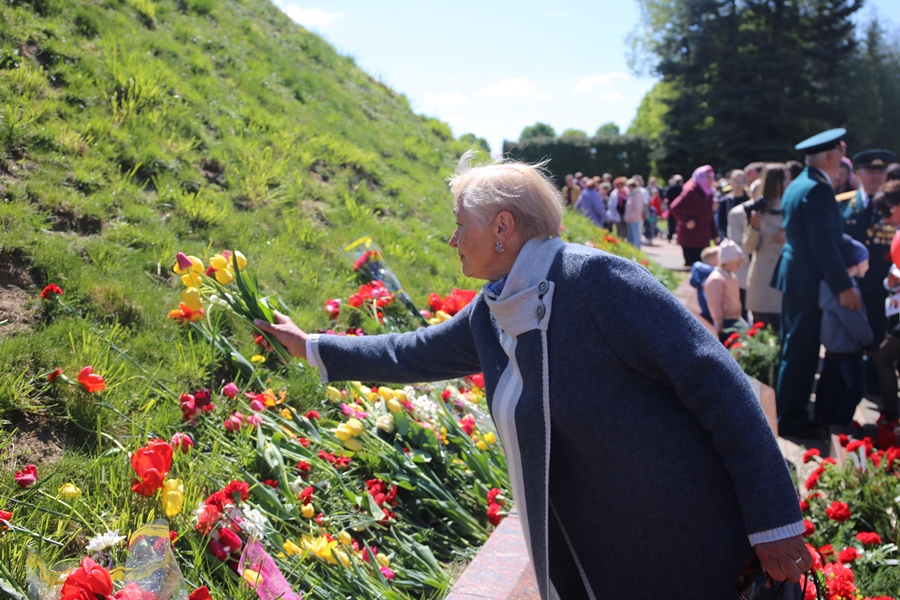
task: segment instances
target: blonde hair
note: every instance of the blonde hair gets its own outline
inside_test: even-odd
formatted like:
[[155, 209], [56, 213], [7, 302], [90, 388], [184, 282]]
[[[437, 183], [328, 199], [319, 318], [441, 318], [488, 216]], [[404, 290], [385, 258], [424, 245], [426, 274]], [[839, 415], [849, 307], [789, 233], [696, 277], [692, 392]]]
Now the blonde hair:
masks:
[[472, 164], [476, 152], [469, 150], [460, 158], [456, 171], [448, 181], [457, 206], [470, 210], [478, 224], [483, 226], [500, 212], [507, 211], [513, 215], [518, 229], [526, 240], [542, 235], [555, 236], [559, 235], [563, 211], [563, 198], [545, 172], [546, 162], [531, 165], [507, 159], [492, 163]]

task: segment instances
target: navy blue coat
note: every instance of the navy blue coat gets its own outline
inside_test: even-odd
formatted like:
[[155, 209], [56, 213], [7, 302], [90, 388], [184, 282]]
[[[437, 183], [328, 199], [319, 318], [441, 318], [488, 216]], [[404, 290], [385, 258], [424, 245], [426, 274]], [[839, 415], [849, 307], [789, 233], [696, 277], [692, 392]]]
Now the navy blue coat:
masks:
[[819, 283], [824, 279], [836, 296], [853, 285], [844, 265], [839, 246], [843, 231], [843, 220], [834, 197], [833, 189], [823, 174], [815, 167], [806, 167], [787, 188], [782, 196], [783, 224], [787, 241], [782, 250], [781, 258], [774, 274], [772, 285], [784, 293], [816, 301], [819, 295]]
[[[582, 573], [583, 584], [598, 598], [733, 598], [733, 581], [752, 553], [748, 534], [761, 541], [774, 532], [803, 532], [797, 496], [780, 450], [743, 372], [728, 352], [649, 272], [632, 261], [569, 243], [554, 257], [546, 278], [553, 284], [552, 306], [546, 331], [532, 330], [516, 335], [515, 356], [524, 381], [515, 416], [524, 489], [526, 533], [542, 597], [548, 598], [549, 578], [565, 589], [562, 573]], [[498, 327], [482, 292], [450, 321], [408, 333], [361, 337], [319, 336], [316, 353], [329, 379], [406, 383], [447, 379], [483, 371], [489, 409], [496, 411], [494, 395], [509, 359], [500, 345]], [[545, 413], [542, 385], [545, 369], [549, 380], [549, 414]], [[542, 360], [542, 335], [546, 335], [547, 363]]]

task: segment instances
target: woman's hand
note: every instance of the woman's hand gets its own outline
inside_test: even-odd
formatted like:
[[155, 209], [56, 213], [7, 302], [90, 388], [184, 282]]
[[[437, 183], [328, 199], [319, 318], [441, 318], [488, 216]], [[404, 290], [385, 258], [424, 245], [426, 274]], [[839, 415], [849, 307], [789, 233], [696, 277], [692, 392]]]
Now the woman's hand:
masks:
[[758, 211], [751, 211], [751, 215], [749, 221], [750, 226], [754, 229], [759, 230], [761, 226], [762, 222], [762, 213]]
[[782, 229], [772, 235], [772, 240], [777, 244], [782, 245], [786, 243], [786, 235]]
[[280, 342], [285, 346], [291, 356], [299, 357], [306, 360], [306, 342], [308, 335], [303, 331], [288, 317], [277, 311], [274, 311], [275, 323], [271, 324], [259, 319], [254, 319], [254, 325], [261, 330], [271, 334]]
[[754, 548], [764, 570], [776, 581], [782, 581], [787, 580], [793, 583], [799, 582], [801, 575], [809, 570], [813, 563], [812, 558], [801, 536], [797, 536], [777, 541], [757, 544]]
[[685, 224], [686, 228], [690, 230], [694, 229], [696, 226], [696, 222], [695, 220], [691, 220], [686, 223]]

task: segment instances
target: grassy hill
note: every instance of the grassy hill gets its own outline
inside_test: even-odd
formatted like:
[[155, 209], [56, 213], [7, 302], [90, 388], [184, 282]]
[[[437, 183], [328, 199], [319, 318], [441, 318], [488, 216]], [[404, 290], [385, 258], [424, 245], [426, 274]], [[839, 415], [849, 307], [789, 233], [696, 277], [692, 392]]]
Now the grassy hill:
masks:
[[[0, 323], [0, 491], [0, 507], [19, 493], [10, 476], [27, 463], [36, 463], [52, 489], [66, 481], [83, 481], [110, 527], [131, 528], [153, 515], [126, 507], [132, 492], [111, 492], [104, 462], [122, 444], [134, 448], [150, 435], [169, 437], [181, 419], [177, 394], [190, 389], [219, 386], [235, 376], [216, 349], [165, 316], [177, 303], [181, 283], [170, 273], [178, 250], [203, 257], [234, 247], [246, 254], [264, 289], [278, 294], [305, 328], [326, 327], [324, 300], [352, 293], [359, 281], [340, 248], [361, 234], [372, 235], [416, 304], [425, 308], [427, 293], [479, 285], [461, 276], [455, 252], [445, 243], [452, 230], [452, 200], [444, 182], [467, 145], [454, 139], [446, 123], [412, 114], [407, 100], [360, 70], [320, 38], [302, 29], [266, 0], [8, 0], [0, 4]], [[86, 533], [70, 520], [52, 516], [52, 501], [35, 497], [19, 506], [22, 526], [63, 543], [46, 548], [52, 557], [78, 554]], [[110, 383], [101, 401], [66, 387], [48, 386], [41, 375], [58, 367], [71, 375], [90, 364]], [[274, 373], [271, 384], [286, 388], [298, 411], [321, 401], [321, 389], [311, 375]], [[11, 531], [0, 535], [0, 561], [22, 580], [25, 535]], [[255, 354], [252, 331], [224, 318], [218, 324], [241, 354]], [[581, 216], [566, 215], [566, 236], [584, 242], [599, 235]], [[50, 282], [60, 285], [75, 315], [41, 301], [37, 293]]]

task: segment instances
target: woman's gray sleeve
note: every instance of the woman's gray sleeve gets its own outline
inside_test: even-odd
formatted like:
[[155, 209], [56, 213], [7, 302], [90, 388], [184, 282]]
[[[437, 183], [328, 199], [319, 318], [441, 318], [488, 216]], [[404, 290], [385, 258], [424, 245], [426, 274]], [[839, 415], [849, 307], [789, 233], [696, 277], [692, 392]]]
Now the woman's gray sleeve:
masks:
[[315, 360], [319, 365], [323, 381], [350, 381], [354, 380], [390, 383], [411, 383], [443, 380], [477, 373], [482, 370], [470, 329], [469, 316], [477, 299], [451, 319], [443, 323], [422, 328], [410, 333], [352, 337], [354, 336], [320, 335], [315, 344]]

